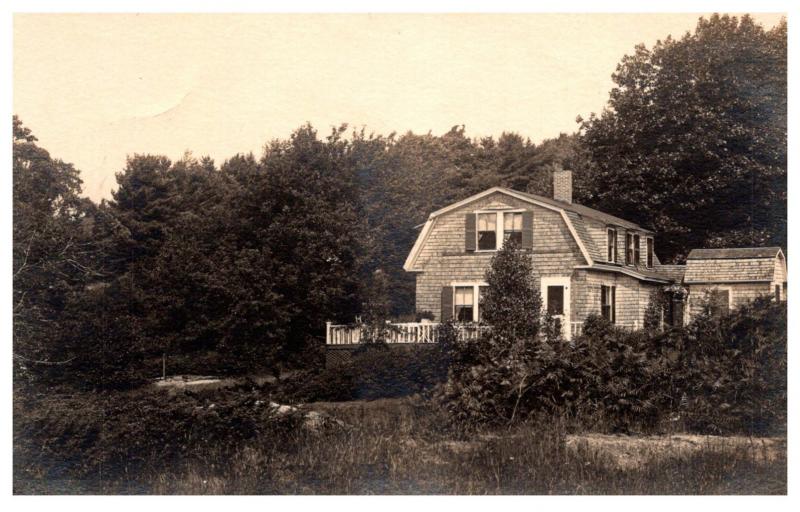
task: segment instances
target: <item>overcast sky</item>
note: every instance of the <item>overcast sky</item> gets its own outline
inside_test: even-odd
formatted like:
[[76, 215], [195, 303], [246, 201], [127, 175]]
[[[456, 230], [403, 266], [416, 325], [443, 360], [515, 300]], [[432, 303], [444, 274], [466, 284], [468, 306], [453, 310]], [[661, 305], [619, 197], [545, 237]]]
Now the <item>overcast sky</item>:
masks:
[[[128, 154], [157, 152], [178, 160], [187, 149], [196, 156], [209, 155], [219, 164], [239, 151], [259, 154], [265, 141], [288, 135], [307, 120], [322, 132], [343, 122], [383, 134], [408, 131], [442, 133], [454, 125], [465, 124], [469, 136], [498, 135], [504, 131], [517, 132], [536, 141], [576, 131], [576, 116], [600, 111], [606, 102], [615, 65], [640, 42], [650, 46], [669, 35], [678, 36], [695, 27], [699, 14], [585, 15], [528, 14], [512, 15], [71, 15], [35, 14], [14, 16], [14, 111], [54, 156], [75, 164], [82, 173], [85, 194], [94, 199], [108, 198]], [[758, 13], [755, 19], [771, 29], [782, 16]]]

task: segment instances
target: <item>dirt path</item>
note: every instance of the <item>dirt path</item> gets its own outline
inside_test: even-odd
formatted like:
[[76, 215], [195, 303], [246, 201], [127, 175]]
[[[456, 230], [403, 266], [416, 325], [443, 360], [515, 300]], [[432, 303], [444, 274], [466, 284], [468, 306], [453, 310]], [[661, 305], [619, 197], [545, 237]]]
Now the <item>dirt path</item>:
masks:
[[647, 460], [655, 457], [684, 456], [703, 451], [735, 451], [746, 449], [748, 453], [752, 453], [757, 462], [773, 462], [786, 452], [786, 438], [776, 438], [733, 436], [707, 436], [683, 434], [660, 436], [630, 436], [594, 434], [568, 435], [566, 442], [568, 448], [575, 450], [587, 449], [605, 454], [620, 467], [625, 469], [639, 467]]

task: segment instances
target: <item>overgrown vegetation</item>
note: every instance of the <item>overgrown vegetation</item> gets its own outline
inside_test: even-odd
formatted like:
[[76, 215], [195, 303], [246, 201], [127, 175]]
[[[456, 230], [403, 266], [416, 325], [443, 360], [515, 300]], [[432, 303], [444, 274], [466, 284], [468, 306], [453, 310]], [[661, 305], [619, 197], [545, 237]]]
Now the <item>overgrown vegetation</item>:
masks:
[[571, 342], [565, 341], [549, 316], [540, 317], [540, 304], [529, 257], [511, 244], [497, 253], [486, 276], [488, 288], [483, 305], [486, 317], [493, 320], [493, 329], [474, 341], [445, 336], [443, 347], [451, 364], [447, 383], [437, 395], [438, 401], [452, 414], [454, 421], [475, 424], [509, 425], [543, 413], [575, 417], [588, 426], [606, 424], [616, 431], [662, 432], [679, 428], [697, 432], [762, 434], [786, 431], [786, 306], [767, 297], [742, 305], [730, 314], [721, 314], [709, 304], [686, 328], [630, 331], [616, 327], [600, 316], [587, 318], [582, 335]]
[[587, 445], [567, 443], [568, 425], [559, 417], [543, 417], [500, 434], [476, 435], [453, 429], [436, 409], [419, 400], [356, 402], [319, 408], [343, 421], [344, 425], [318, 430], [301, 428], [296, 416], [278, 417], [265, 413], [264, 404], [269, 395], [259, 390], [236, 390], [205, 395], [181, 392], [173, 396], [119, 393], [92, 400], [93, 407], [84, 407], [85, 397], [38, 397], [42, 402], [15, 405], [15, 493], [41, 493], [316, 494], [663, 494], [708, 493], [778, 494], [786, 492], [785, 447], [769, 456], [760, 445], [729, 447], [724, 443], [712, 444], [694, 452], [642, 452], [640, 466], [620, 467], [604, 452]]

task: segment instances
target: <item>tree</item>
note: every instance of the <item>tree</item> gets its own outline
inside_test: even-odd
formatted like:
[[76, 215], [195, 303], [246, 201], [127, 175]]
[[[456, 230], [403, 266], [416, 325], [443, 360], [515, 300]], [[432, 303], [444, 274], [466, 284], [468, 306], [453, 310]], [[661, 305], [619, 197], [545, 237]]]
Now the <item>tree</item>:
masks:
[[65, 323], [65, 314], [74, 298], [99, 272], [92, 266], [93, 246], [87, 236], [87, 214], [91, 209], [91, 203], [79, 197], [82, 185], [78, 172], [72, 165], [51, 157], [47, 151], [36, 144], [37, 140], [15, 115], [13, 121], [13, 272], [14, 366], [17, 376], [25, 375], [34, 378], [55, 370], [58, 366], [68, 364], [73, 358], [68, 344], [63, 343], [63, 330]]
[[593, 114], [581, 124], [582, 138], [596, 165], [590, 202], [602, 210], [649, 225], [662, 235], [657, 248], [665, 261], [681, 261], [691, 248], [712, 245], [786, 245], [786, 212], [787, 26], [785, 20], [767, 32], [747, 15], [740, 18], [714, 15], [708, 19], [701, 18], [694, 33], [658, 42], [652, 49], [637, 45], [635, 53], [624, 57], [612, 77], [616, 85], [611, 92], [607, 108], [598, 116]]
[[541, 299], [532, 270], [532, 261], [526, 252], [509, 242], [496, 254], [486, 275], [488, 288], [482, 302], [483, 320], [492, 327], [475, 341], [465, 340], [447, 343], [452, 353], [448, 358], [452, 363], [447, 383], [438, 398], [457, 420], [473, 423], [511, 423], [540, 408], [534, 391], [547, 371], [546, 365], [542, 364], [542, 355], [551, 350], [539, 336]]

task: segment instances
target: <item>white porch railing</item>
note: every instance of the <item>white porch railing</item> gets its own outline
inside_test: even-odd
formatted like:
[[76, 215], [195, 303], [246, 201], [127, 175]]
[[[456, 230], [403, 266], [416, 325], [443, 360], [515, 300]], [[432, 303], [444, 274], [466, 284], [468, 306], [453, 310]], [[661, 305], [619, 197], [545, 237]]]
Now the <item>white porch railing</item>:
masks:
[[[571, 322], [571, 331], [572, 339], [582, 334], [584, 322], [580, 321], [578, 322]], [[614, 325], [619, 328], [633, 331], [639, 329], [638, 323], [634, 322], [629, 323], [615, 323]]]
[[[432, 322], [407, 322], [405, 323], [389, 323], [385, 332], [385, 342], [393, 344], [416, 343], [437, 343], [438, 329], [441, 324]], [[326, 345], [349, 345], [361, 343], [364, 337], [365, 325], [338, 325], [327, 322], [326, 327]], [[462, 339], [473, 339], [478, 337], [481, 331], [489, 328], [489, 326], [473, 324], [456, 324], [455, 326]]]

